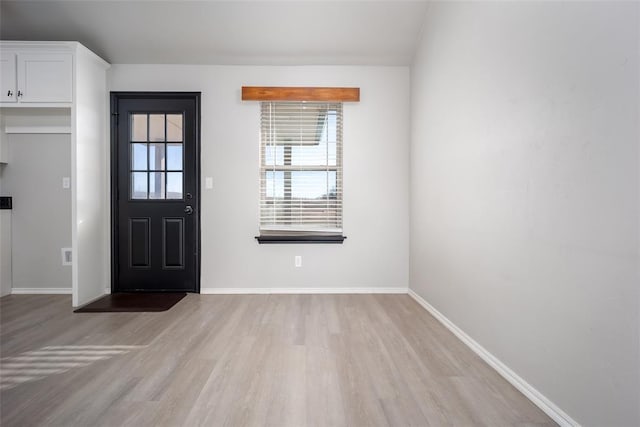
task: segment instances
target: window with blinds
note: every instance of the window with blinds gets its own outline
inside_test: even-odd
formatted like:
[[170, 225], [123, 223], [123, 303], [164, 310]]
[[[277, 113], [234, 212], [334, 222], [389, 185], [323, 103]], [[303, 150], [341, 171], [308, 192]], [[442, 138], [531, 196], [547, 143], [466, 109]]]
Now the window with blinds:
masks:
[[261, 102], [260, 184], [260, 235], [342, 235], [342, 103], [295, 102]]

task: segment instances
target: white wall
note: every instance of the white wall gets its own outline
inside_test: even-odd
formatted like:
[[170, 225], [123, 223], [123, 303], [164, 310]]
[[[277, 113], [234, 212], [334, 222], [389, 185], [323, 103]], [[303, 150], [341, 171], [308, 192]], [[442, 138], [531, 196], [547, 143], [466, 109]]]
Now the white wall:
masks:
[[[12, 286], [14, 291], [22, 289], [59, 289], [69, 293], [71, 289], [71, 267], [62, 265], [61, 248], [71, 246], [71, 198], [70, 189], [62, 189], [62, 177], [70, 177], [70, 138], [68, 134], [57, 135], [39, 134], [12, 134], [6, 135], [10, 156], [9, 161], [2, 169], [2, 194], [13, 197], [13, 207], [11, 214], [11, 241]], [[23, 110], [6, 119], [19, 124], [23, 118], [36, 123], [65, 120], [63, 116], [55, 118], [38, 110]]]
[[521, 2], [470, 3], [434, 3], [430, 7], [412, 73], [411, 214], [410, 287], [504, 363], [580, 423], [592, 426], [639, 426], [639, 210], [639, 3]]
[[[408, 281], [408, 209], [409, 69], [405, 67], [264, 67], [239, 66], [113, 65], [109, 72], [111, 91], [202, 91], [202, 292], [223, 288], [385, 288], [394, 287], [407, 289]], [[259, 103], [239, 100], [242, 85], [277, 86], [356, 86], [361, 88], [361, 102], [344, 106], [344, 233], [348, 237], [343, 245], [259, 245], [254, 238], [258, 233], [258, 179]], [[213, 176], [214, 190], [204, 190], [204, 176]], [[294, 268], [294, 255], [303, 255], [303, 267]]]
[[71, 156], [72, 160], [72, 188], [73, 194], [71, 210], [72, 214], [73, 270], [73, 283], [72, 306], [79, 306], [99, 297], [110, 287], [109, 238], [108, 226], [110, 219], [109, 167], [108, 158], [109, 149], [108, 128], [108, 99], [106, 69], [109, 66], [81, 45], [77, 45], [74, 59], [75, 73], [74, 105], [72, 116], [72, 125], [75, 131], [73, 135]]

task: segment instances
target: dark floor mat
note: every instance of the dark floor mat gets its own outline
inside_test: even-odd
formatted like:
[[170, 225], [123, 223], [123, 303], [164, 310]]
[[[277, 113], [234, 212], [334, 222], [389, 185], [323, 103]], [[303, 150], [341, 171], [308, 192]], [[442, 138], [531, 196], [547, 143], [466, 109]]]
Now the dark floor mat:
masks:
[[76, 310], [75, 313], [119, 312], [159, 312], [168, 310], [186, 296], [186, 293], [119, 293], [107, 295]]

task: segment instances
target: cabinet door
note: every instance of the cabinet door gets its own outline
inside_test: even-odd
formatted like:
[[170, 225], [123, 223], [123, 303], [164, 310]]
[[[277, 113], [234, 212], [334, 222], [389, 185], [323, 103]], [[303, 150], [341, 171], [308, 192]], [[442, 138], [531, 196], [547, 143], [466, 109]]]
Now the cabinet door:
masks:
[[16, 77], [16, 54], [12, 53], [2, 53], [0, 56], [0, 102], [4, 103], [7, 102], [17, 102]]
[[19, 95], [17, 99], [21, 102], [32, 102], [36, 103], [61, 102], [72, 103], [72, 55], [65, 53], [55, 53], [47, 54], [35, 53], [33, 54], [18, 54], [17, 61], [17, 78]]

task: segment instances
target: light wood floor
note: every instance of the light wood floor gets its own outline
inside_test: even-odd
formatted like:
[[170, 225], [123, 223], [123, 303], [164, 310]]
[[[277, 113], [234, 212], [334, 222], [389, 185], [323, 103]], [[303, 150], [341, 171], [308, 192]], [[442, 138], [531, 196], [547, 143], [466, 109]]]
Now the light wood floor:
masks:
[[2, 359], [1, 426], [143, 426], [214, 425], [326, 426], [555, 425], [551, 420], [468, 349], [407, 295], [189, 295], [169, 311], [162, 313], [124, 313], [72, 314], [69, 296], [11, 296], [0, 298], [0, 354]]

